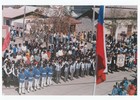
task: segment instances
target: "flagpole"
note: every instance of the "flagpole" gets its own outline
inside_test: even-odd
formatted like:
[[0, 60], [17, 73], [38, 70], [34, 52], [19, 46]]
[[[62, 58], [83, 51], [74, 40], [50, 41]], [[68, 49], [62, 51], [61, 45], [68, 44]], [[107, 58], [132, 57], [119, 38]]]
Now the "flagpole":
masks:
[[[93, 86], [94, 84], [93, 89], [93, 93], [91, 94], [95, 95], [96, 91], [96, 66], [95, 69], [95, 76], [93, 82]], [[94, 4], [92, 9], [93, 11], [93, 20], [92, 18], [93, 24], [93, 35], [95, 31], [94, 19], [95, 21], [95, 7]]]
[[[97, 94], [96, 93], [96, 79], [97, 75], [96, 77], [97, 73], [97, 63], [95, 63], [95, 73], [94, 82], [93, 95]], [[97, 57], [99, 56], [96, 56], [96, 58], [95, 62], [97, 62]]]

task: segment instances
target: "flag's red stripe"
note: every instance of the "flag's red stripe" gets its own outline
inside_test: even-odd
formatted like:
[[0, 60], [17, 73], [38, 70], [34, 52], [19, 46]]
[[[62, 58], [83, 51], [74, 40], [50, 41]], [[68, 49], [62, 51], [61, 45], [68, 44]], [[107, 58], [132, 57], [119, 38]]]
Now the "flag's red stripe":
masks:
[[106, 67], [105, 53], [104, 42], [104, 35], [103, 28], [102, 24], [98, 23], [97, 28], [97, 37], [96, 48], [97, 62], [97, 69], [96, 73], [97, 71], [96, 76], [97, 74], [96, 78], [97, 76], [96, 83], [97, 84], [98, 84], [106, 80], [106, 76], [104, 72], [104, 71]]

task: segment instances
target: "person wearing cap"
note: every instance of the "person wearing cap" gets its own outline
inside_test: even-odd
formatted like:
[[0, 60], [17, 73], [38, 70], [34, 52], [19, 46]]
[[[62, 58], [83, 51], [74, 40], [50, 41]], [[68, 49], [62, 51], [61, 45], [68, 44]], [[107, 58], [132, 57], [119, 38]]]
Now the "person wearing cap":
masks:
[[24, 69], [22, 69], [18, 77], [19, 79], [19, 95], [21, 95], [21, 93], [25, 94], [25, 78], [26, 78], [25, 74]]
[[30, 90], [33, 91], [33, 78], [34, 74], [32, 69], [29, 69], [28, 78], [28, 90], [27, 90], [29, 94]]
[[87, 67], [86, 74], [89, 75], [89, 73], [91, 66], [90, 59], [88, 57], [87, 62]]
[[18, 78], [19, 70], [18, 66], [14, 66], [13, 68], [12, 75], [13, 73], [13, 77], [14, 85], [17, 86], [18, 86]]

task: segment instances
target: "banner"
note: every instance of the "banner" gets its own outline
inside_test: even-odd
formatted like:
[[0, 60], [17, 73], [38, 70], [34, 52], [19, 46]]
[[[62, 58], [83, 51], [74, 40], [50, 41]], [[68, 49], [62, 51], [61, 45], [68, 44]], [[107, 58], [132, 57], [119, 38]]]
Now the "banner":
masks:
[[119, 67], [123, 67], [125, 63], [125, 55], [123, 54], [118, 54], [117, 57], [117, 61], [116, 65]]

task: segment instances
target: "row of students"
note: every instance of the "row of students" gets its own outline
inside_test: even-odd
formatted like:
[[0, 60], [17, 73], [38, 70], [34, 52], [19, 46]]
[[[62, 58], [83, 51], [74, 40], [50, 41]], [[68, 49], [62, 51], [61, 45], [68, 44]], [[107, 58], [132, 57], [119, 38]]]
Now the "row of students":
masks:
[[[52, 76], [53, 72], [52, 67], [51, 65], [43, 65], [43, 66], [39, 64], [37, 66], [37, 64], [33, 66], [30, 66], [30, 69], [29, 67], [21, 68], [21, 70], [18, 76], [19, 82], [19, 94], [21, 95], [22, 93], [25, 94], [25, 90], [26, 88], [28, 92], [32, 91], [36, 91], [36, 90], [44, 87], [48, 85], [51, 85], [52, 83]], [[46, 85], [46, 81], [47, 79], [47, 83]]]
[[[94, 74], [95, 67], [94, 60], [93, 58], [81, 59], [68, 59], [68, 61], [65, 57], [66, 60], [62, 59], [57, 60], [53, 60], [51, 61], [46, 63], [45, 61], [43, 62], [34, 62], [34, 63], [30, 65], [26, 65], [22, 66], [21, 64], [16, 65], [12, 64], [13, 65], [11, 68], [11, 63], [10, 65], [8, 61], [5, 65], [5, 67], [3, 67], [4, 71], [4, 72], [8, 72], [3, 76], [5, 77], [5, 75], [8, 77], [9, 77], [8, 74], [9, 76], [8, 70], [10, 70], [10, 75], [11, 73], [13, 77], [14, 75], [14, 78], [11, 78], [11, 80], [14, 79], [15, 79], [16, 82], [18, 77], [19, 87], [19, 94], [25, 93], [25, 88], [28, 92], [32, 91], [36, 91], [36, 90], [52, 84], [52, 78], [57, 84], [60, 83], [61, 78], [64, 77], [64, 82], [67, 82], [70, 76], [70, 80], [73, 80], [75, 76], [75, 78], [84, 77], [85, 75]], [[9, 79], [7, 78], [9, 82], [10, 80], [10, 79]], [[11, 83], [7, 83], [9, 84]]]

